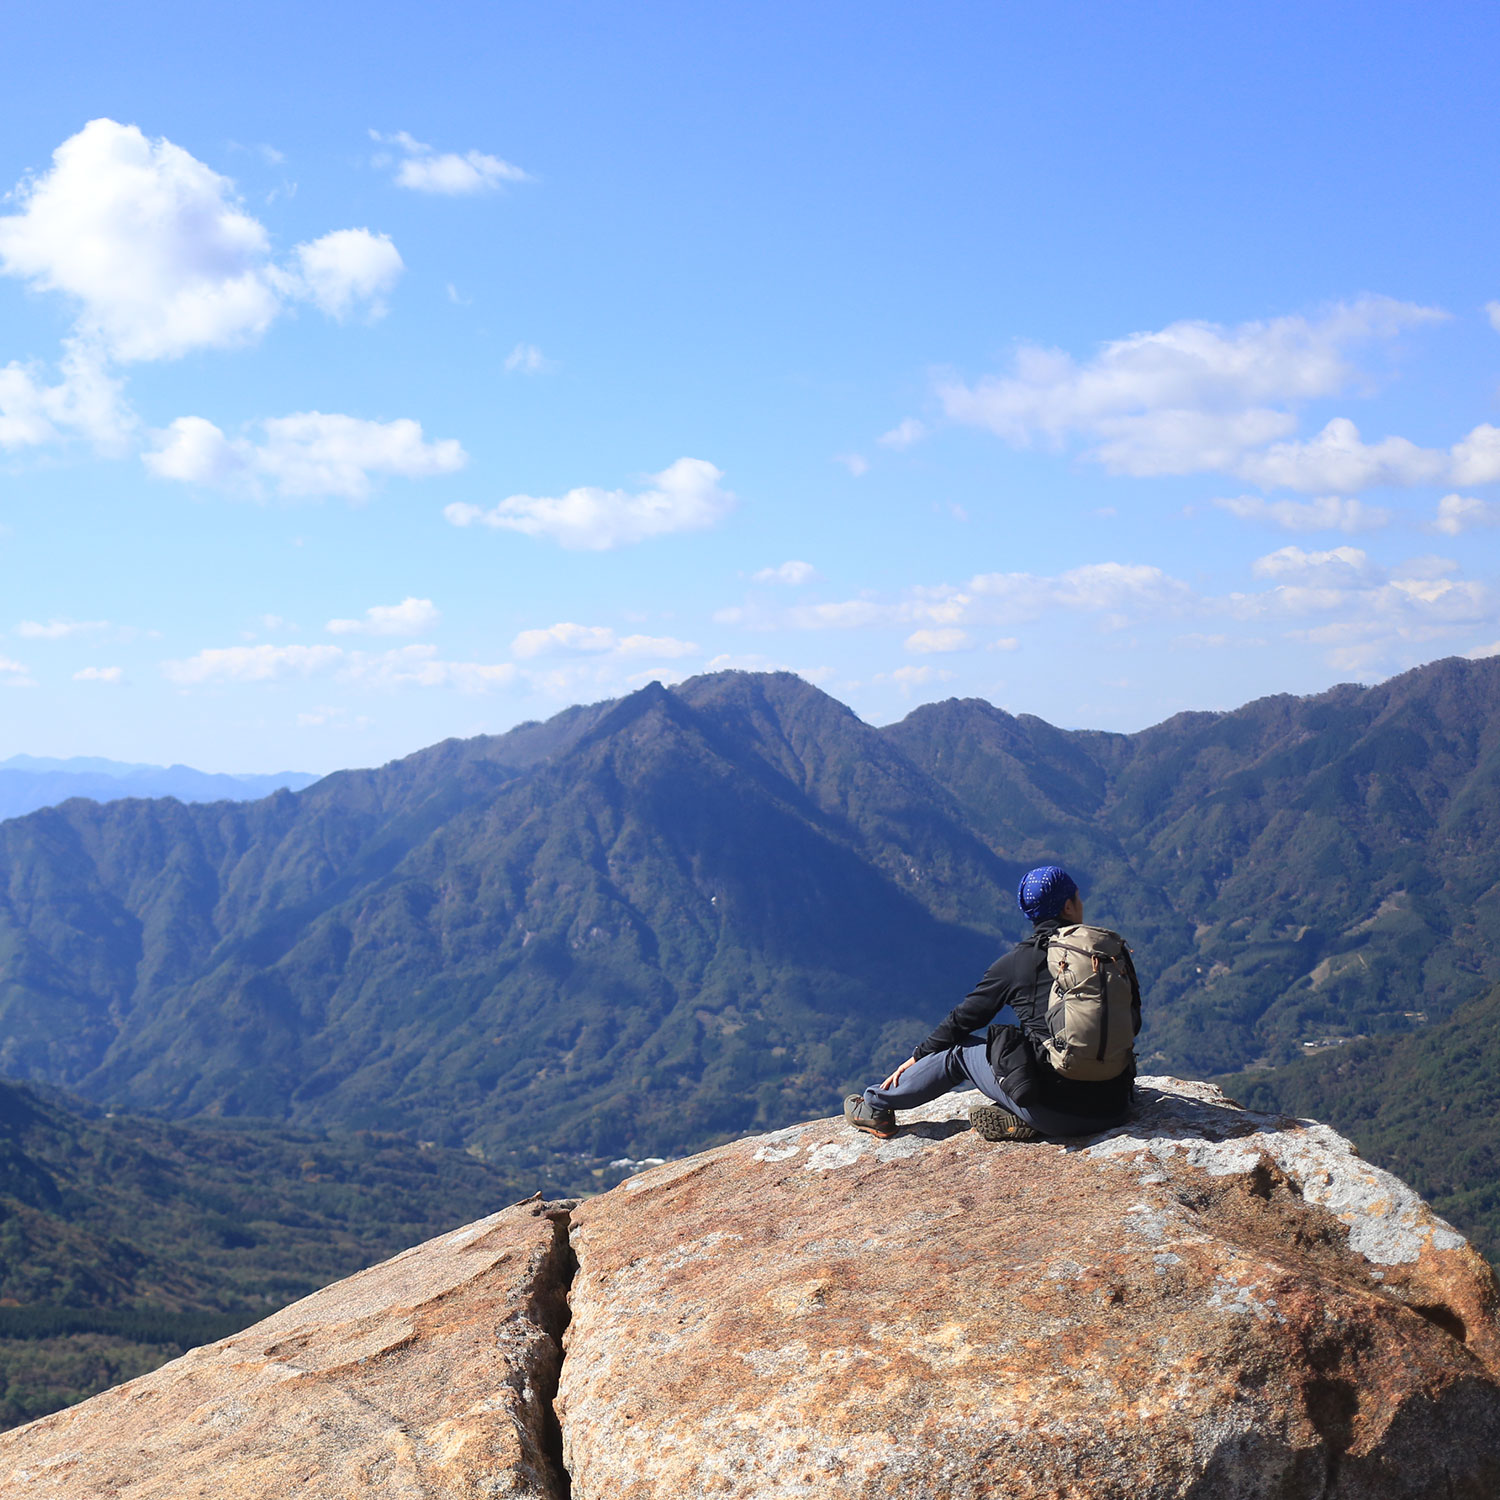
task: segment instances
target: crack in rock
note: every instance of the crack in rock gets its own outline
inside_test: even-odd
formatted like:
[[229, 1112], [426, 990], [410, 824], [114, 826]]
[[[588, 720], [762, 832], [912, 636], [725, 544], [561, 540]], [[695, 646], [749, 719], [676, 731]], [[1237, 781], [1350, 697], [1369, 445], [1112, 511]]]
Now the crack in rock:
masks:
[[534, 1286], [532, 1317], [546, 1336], [549, 1345], [539, 1367], [535, 1384], [538, 1424], [535, 1440], [550, 1500], [571, 1500], [572, 1490], [556, 1403], [565, 1351], [564, 1337], [571, 1318], [569, 1297], [579, 1264], [571, 1243], [571, 1219], [578, 1200], [539, 1201], [532, 1213], [550, 1220], [553, 1233], [551, 1247]]

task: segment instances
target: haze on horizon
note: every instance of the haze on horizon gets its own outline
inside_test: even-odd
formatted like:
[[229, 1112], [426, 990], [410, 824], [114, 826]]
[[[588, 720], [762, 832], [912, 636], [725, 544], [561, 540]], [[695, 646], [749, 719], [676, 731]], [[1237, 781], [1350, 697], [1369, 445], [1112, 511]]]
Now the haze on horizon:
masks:
[[1500, 15], [1470, 7], [1075, 4], [1030, 12], [966, 3], [603, 7], [262, 5], [249, 12], [155, 3], [143, 12], [62, 0], [6, 16], [0, 205], [0, 755], [88, 756], [239, 772], [352, 767], [721, 667], [792, 668], [879, 724], [937, 697], [974, 696], [1069, 727], [1135, 730], [1179, 712], [1381, 678], [1437, 657], [1500, 652], [1500, 216], [1494, 195]]

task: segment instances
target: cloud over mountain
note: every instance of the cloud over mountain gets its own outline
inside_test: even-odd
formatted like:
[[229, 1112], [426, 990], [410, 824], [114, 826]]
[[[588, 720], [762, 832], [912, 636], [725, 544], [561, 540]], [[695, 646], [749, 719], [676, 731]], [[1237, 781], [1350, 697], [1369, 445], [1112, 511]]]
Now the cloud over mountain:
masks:
[[736, 504], [734, 495], [721, 487], [722, 471], [704, 460], [683, 457], [650, 478], [650, 487], [640, 491], [608, 490], [592, 486], [577, 487], [558, 497], [510, 496], [489, 510], [459, 501], [446, 507], [444, 515], [454, 526], [480, 525], [547, 539], [567, 549], [603, 551], [629, 545], [654, 537], [711, 527], [722, 521]]

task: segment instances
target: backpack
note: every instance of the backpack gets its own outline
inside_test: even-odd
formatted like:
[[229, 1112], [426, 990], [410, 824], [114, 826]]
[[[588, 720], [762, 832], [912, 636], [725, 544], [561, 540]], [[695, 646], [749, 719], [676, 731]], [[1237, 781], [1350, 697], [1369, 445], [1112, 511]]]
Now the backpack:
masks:
[[1131, 1064], [1139, 1013], [1140, 991], [1129, 947], [1119, 934], [1103, 928], [1080, 924], [1061, 927], [1046, 944], [1047, 964], [1053, 980], [1046, 1013], [1047, 1036], [1040, 1039], [1042, 1053], [1056, 1074], [1076, 1081], [1100, 1081], [1118, 1078]]

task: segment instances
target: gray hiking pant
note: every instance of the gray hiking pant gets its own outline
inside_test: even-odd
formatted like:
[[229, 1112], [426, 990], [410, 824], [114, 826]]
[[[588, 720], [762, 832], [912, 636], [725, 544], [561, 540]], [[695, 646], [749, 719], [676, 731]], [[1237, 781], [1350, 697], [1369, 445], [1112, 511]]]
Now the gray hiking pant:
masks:
[[1046, 1136], [1089, 1136], [1123, 1123], [1125, 1116], [1100, 1118], [1080, 1116], [1039, 1104], [1024, 1108], [1007, 1096], [990, 1063], [986, 1035], [971, 1032], [952, 1047], [924, 1056], [907, 1069], [893, 1089], [870, 1086], [864, 1092], [864, 1099], [873, 1107], [894, 1110], [912, 1109], [956, 1089], [975, 1088]]

